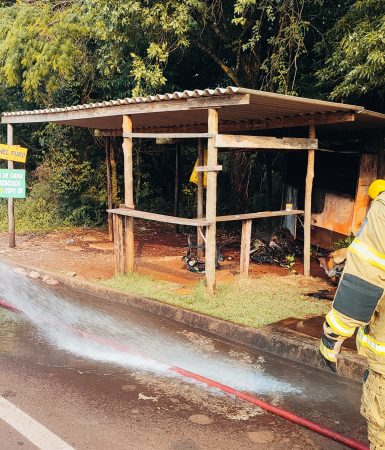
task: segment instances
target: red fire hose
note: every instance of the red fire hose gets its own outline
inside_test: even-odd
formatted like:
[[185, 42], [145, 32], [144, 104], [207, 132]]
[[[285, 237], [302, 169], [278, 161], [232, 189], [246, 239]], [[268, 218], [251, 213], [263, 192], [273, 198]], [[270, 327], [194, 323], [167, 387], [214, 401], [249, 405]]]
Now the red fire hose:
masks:
[[[343, 435], [284, 409], [275, 406], [246, 393], [227, 386], [205, 377], [178, 367], [170, 367], [169, 370], [182, 376], [202, 383], [226, 393], [233, 395], [240, 399], [257, 406], [264, 410], [289, 421], [306, 428], [355, 450], [370, 450], [369, 447], [361, 442]], [[81, 330], [73, 329], [74, 333], [82, 337], [90, 339], [101, 344], [107, 345], [120, 351], [132, 353], [132, 349], [125, 345], [117, 343], [113, 341], [96, 336]], [[14, 312], [22, 312], [5, 301], [0, 299], [0, 307], [7, 309]]]
[[345, 436], [325, 427], [323, 427], [318, 424], [284, 409], [274, 406], [247, 393], [235, 389], [186, 370], [177, 367], [173, 367], [169, 369], [183, 376], [202, 382], [207, 385], [218, 389], [259, 407], [269, 412], [313, 431], [345, 445], [352, 449], [363, 450], [369, 450], [369, 447], [362, 443], [354, 439]]

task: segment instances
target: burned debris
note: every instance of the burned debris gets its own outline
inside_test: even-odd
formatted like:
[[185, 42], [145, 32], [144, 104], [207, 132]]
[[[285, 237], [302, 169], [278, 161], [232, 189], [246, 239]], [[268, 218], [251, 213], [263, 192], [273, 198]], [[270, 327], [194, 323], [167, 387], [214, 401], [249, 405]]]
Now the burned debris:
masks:
[[252, 243], [252, 247], [250, 251], [250, 255], [251, 261], [261, 264], [269, 264], [276, 265], [287, 268], [291, 270], [296, 260], [296, 258], [302, 256], [302, 250], [297, 244], [293, 236], [287, 228], [280, 228], [275, 231], [267, 243], [260, 239], [255, 239]]

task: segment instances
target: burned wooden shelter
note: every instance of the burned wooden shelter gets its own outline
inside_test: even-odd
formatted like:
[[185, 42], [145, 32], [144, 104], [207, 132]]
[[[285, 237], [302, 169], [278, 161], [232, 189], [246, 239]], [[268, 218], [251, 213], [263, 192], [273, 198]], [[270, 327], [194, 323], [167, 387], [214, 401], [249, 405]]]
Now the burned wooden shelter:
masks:
[[[363, 220], [367, 204], [365, 193], [368, 183], [377, 176], [377, 170], [384, 171], [384, 156], [382, 132], [385, 125], [385, 115], [369, 111], [358, 106], [317, 100], [233, 87], [222, 88], [188, 91], [57, 108], [50, 108], [42, 110], [7, 112], [2, 115], [2, 122], [8, 126], [9, 144], [12, 144], [12, 131], [15, 124], [50, 122], [93, 129], [106, 136], [121, 136], [123, 140], [124, 168], [124, 205], [109, 211], [113, 216], [116, 273], [125, 273], [135, 271], [134, 223], [136, 218], [192, 226], [205, 233], [198, 233], [199, 240], [205, 244], [205, 275], [208, 292], [214, 292], [216, 281], [216, 228], [219, 221], [242, 221], [241, 262], [241, 274], [247, 274], [248, 270], [252, 221], [266, 217], [285, 216], [289, 227], [295, 223], [290, 219], [304, 214], [304, 275], [310, 275], [311, 226], [345, 235]], [[197, 143], [199, 181], [198, 186], [198, 210], [195, 218], [184, 218], [137, 210], [134, 203], [133, 162], [133, 142], [140, 138], [155, 138], [190, 139]], [[218, 159], [223, 151], [230, 152], [250, 151], [281, 152], [287, 153], [286, 195], [284, 203], [294, 203], [294, 208], [217, 217], [217, 178], [222, 169]], [[203, 175], [206, 171], [207, 177], [205, 212], [204, 207]], [[339, 214], [344, 217], [347, 227], [338, 230]], [[203, 141], [207, 141], [207, 163], [203, 163]], [[357, 136], [354, 149], [349, 150], [353, 136]], [[349, 196], [349, 208], [344, 204], [345, 195]], [[327, 162], [331, 155], [337, 155], [333, 163]], [[370, 147], [374, 135], [377, 146]], [[314, 174], [316, 185], [312, 195]], [[340, 184], [345, 192], [337, 190]]]

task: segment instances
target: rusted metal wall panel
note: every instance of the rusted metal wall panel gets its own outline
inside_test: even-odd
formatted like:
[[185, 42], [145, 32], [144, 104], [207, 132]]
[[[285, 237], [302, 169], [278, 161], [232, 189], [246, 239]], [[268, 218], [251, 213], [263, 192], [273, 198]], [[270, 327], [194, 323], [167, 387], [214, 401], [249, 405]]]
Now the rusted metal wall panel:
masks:
[[325, 205], [323, 210], [321, 213], [312, 215], [312, 225], [342, 234], [349, 235], [350, 233], [352, 223], [354, 208], [354, 199], [347, 196], [342, 196], [331, 193], [325, 193]]
[[378, 167], [378, 154], [365, 154], [361, 156], [359, 176], [357, 183], [357, 190], [355, 199], [345, 196], [329, 193], [325, 193], [325, 207], [321, 213], [312, 215], [312, 225], [335, 232], [339, 234], [348, 235], [353, 232], [355, 235], [360, 228], [362, 223], [366, 216], [369, 205], [368, 189], [372, 181], [376, 179]]

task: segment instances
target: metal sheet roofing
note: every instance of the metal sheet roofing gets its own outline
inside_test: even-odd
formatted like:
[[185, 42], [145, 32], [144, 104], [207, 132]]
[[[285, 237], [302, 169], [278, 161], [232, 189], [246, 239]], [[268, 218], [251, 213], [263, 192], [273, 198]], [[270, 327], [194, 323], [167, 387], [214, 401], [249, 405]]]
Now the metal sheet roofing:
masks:
[[122, 125], [122, 115], [128, 114], [132, 116], [134, 131], [177, 129], [185, 128], [192, 132], [204, 130], [207, 125], [207, 108], [219, 108], [220, 127], [226, 125], [228, 130], [241, 124], [252, 122], [249, 129], [262, 129], [267, 121], [279, 121], [277, 128], [287, 127], [288, 119], [317, 117], [335, 113], [352, 113], [356, 116], [352, 124], [339, 124], [339, 126], [351, 126], [364, 128], [385, 127], [385, 114], [368, 111], [363, 107], [359, 106], [279, 94], [230, 86], [226, 88], [209, 89], [178, 92], [147, 96], [129, 98], [56, 108], [50, 108], [38, 110], [6, 112], [2, 114], [2, 123], [28, 123], [53, 122], [97, 129], [120, 130]]
[[232, 87], [228, 87], [226, 88], [222, 88], [199, 90], [198, 89], [193, 91], [186, 90], [182, 92], [178, 92], [145, 96], [141, 96], [93, 103], [69, 106], [58, 108], [50, 108], [28, 111], [21, 111], [7, 112], [3, 113], [4, 118], [5, 117], [11, 116], [32, 115], [54, 113], [101, 108], [106, 108], [115, 106], [128, 105], [142, 103], [148, 103], [166, 101], [179, 100], [193, 98], [218, 96], [219, 95], [230, 95], [238, 92], [240, 88]]

